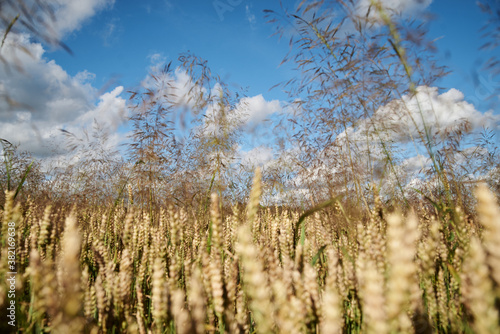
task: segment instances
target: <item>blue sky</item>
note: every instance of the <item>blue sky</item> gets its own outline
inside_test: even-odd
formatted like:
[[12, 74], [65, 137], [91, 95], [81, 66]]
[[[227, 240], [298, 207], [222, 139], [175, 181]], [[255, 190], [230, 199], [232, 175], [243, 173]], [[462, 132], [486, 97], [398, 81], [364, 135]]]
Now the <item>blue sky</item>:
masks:
[[[294, 75], [289, 66], [278, 66], [288, 50], [288, 42], [272, 35], [275, 26], [267, 24], [262, 11], [267, 8], [279, 11], [279, 1], [252, 1], [248, 0], [216, 1], [195, 0], [189, 1], [131, 1], [119, 0], [89, 19], [78, 29], [64, 39], [74, 52], [74, 57], [62, 50], [46, 54], [48, 58], [53, 59], [72, 76], [83, 70], [96, 74], [95, 85], [103, 85], [111, 80], [127, 89], [137, 86], [147, 73], [151, 55], [160, 53], [168, 61], [177, 59], [180, 53], [190, 51], [208, 61], [213, 70], [224, 78], [249, 88], [249, 95], [263, 94], [267, 98], [285, 99], [278, 89], [269, 93], [270, 87]], [[453, 73], [440, 84], [446, 88], [457, 88], [473, 99], [476, 93], [471, 74], [477, 67], [476, 61], [486, 57], [477, 50], [484, 42], [480, 37], [480, 31], [485, 21], [485, 17], [473, 0], [440, 0], [432, 2], [428, 8], [435, 18], [431, 25], [431, 36], [438, 39], [437, 44], [440, 57]]]
[[[152, 65], [161, 61], [175, 61], [180, 53], [190, 51], [208, 61], [209, 66], [227, 82], [233, 82], [248, 88], [247, 95], [263, 114], [276, 110], [276, 102], [283, 106], [287, 98], [279, 88], [269, 91], [270, 87], [295, 75], [290, 65], [278, 66], [289, 49], [288, 40], [272, 36], [275, 26], [266, 23], [262, 10], [267, 9], [280, 10], [279, 1], [225, 0], [216, 1], [198, 0], [183, 1], [169, 0], [130, 1], [126, 0], [60, 0], [59, 10], [63, 17], [54, 28], [61, 38], [73, 51], [73, 55], [45, 44], [40, 45], [21, 31], [11, 34], [4, 49], [8, 54], [11, 43], [20, 43], [33, 53], [34, 57], [17, 54], [18, 59], [23, 60], [29, 74], [0, 72], [1, 89], [9, 87], [11, 96], [29, 106], [0, 114], [0, 135], [39, 156], [62, 154], [60, 147], [53, 152], [53, 140], [61, 141], [56, 133], [61, 127], [73, 131], [90, 126], [94, 117], [115, 131], [114, 144], [118, 143], [128, 129], [123, 118], [126, 114], [127, 91], [136, 89], [146, 77]], [[459, 103], [463, 100], [470, 102], [480, 114], [491, 110], [497, 115], [498, 98], [485, 100], [500, 88], [500, 79], [489, 76], [485, 73], [474, 74], [480, 60], [486, 57], [477, 50], [482, 44], [479, 31], [486, 19], [473, 0], [383, 0], [387, 5], [395, 6], [408, 14], [420, 10], [428, 9], [436, 17], [431, 24], [430, 36], [437, 39], [438, 54], [443, 63], [449, 66], [452, 74], [439, 82], [441, 94], [454, 87], [453, 101]], [[299, 1], [284, 1], [290, 8]], [[242, 148], [249, 151], [252, 145]], [[456, 92], [463, 92], [463, 98]]]
[[[113, 7], [102, 11], [79, 30], [68, 36], [67, 43], [75, 53], [74, 57], [61, 50], [49, 55], [73, 75], [85, 69], [97, 75], [96, 84], [103, 83], [116, 76], [119, 84], [129, 87], [135, 87], [146, 75], [150, 64], [150, 57], [154, 54], [161, 54], [167, 61], [176, 60], [180, 53], [190, 51], [208, 61], [211, 68], [224, 78], [250, 88], [248, 95], [264, 94], [267, 98], [269, 88], [278, 82], [287, 79], [291, 73], [278, 66], [288, 49], [287, 41], [281, 41], [276, 37], [271, 37], [273, 27], [265, 23], [262, 10], [268, 8], [279, 9], [278, 5], [270, 6], [270, 1], [232, 1], [241, 4], [233, 6], [227, 1], [220, 1], [228, 6], [218, 10], [215, 1], [116, 1]], [[273, 96], [279, 98], [285, 97], [276, 92]]]
[[481, 37], [481, 30], [485, 25], [487, 18], [480, 10], [474, 0], [461, 0], [457, 1], [445, 0], [439, 1], [433, 1], [429, 8], [430, 12], [436, 15], [435, 21], [431, 23], [431, 37], [440, 39], [436, 42], [442, 63], [448, 66], [452, 73], [439, 83], [445, 88], [455, 88], [463, 92], [466, 100], [485, 110], [490, 107], [498, 107], [498, 100], [488, 101], [484, 97], [489, 97], [500, 88], [500, 78], [492, 78], [486, 73], [479, 71], [481, 61], [493, 55], [498, 57], [500, 53], [498, 49], [491, 52], [482, 52], [478, 49], [487, 41]]

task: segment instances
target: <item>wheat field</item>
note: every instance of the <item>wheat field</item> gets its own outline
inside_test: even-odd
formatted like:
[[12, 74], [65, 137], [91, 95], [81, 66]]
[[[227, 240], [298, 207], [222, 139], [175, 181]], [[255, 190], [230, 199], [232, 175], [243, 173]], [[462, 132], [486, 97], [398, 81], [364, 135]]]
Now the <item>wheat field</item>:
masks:
[[[477, 112], [461, 118], [457, 106], [476, 111], [456, 90], [438, 93], [438, 81], [447, 74], [447, 68], [439, 63], [424, 23], [409, 17], [399, 17], [379, 0], [364, 1], [366, 13], [359, 15], [354, 0], [342, 1], [299, 1], [295, 11], [264, 10], [264, 18], [275, 27], [274, 34], [286, 38], [294, 28], [283, 63], [292, 62], [297, 75], [278, 85], [291, 101], [282, 112], [261, 121], [266, 131], [252, 133], [244, 106], [245, 90], [233, 87], [208, 67], [207, 61], [189, 52], [179, 55], [178, 66], [169, 63], [147, 75], [151, 85], [128, 92], [127, 140], [124, 151], [108, 143], [116, 137], [96, 120], [81, 136], [62, 128], [57, 139], [67, 145], [61, 161], [37, 159], [2, 137], [0, 179], [0, 333], [152, 333], [287, 333], [389, 333], [500, 333], [500, 159], [496, 136], [500, 122], [499, 114]], [[35, 27], [30, 24], [53, 12], [36, 0], [30, 14], [23, 1], [3, 1], [28, 17], [18, 22], [47, 42], [65, 47], [63, 42], [50, 36], [48, 26]], [[498, 2], [481, 0], [476, 3], [490, 16], [483, 37], [494, 47], [498, 46], [499, 17]], [[253, 135], [268, 140], [262, 154], [271, 160], [244, 162], [242, 144]], [[2, 19], [4, 42], [20, 15]], [[177, 91], [169, 86], [177, 73], [189, 78], [187, 85]], [[483, 64], [493, 76], [500, 73], [498, 56]], [[6, 89], [0, 96], [15, 111], [24, 102], [11, 100]], [[4, 66], [23, 72], [17, 58], [10, 64], [0, 56]], [[491, 124], [480, 127], [474, 118], [486, 115]], [[433, 106], [445, 97], [452, 99], [453, 105]], [[496, 101], [499, 84], [490, 88]]]
[[35, 333], [225, 333], [496, 333], [500, 332], [498, 301], [500, 293], [500, 209], [493, 194], [484, 186], [477, 187], [477, 216], [467, 217], [458, 207], [453, 211], [437, 211], [415, 208], [404, 213], [383, 207], [379, 201], [370, 214], [354, 218], [344, 209], [340, 200], [323, 210], [305, 212], [260, 206], [261, 176], [257, 169], [247, 208], [225, 208], [214, 193], [208, 214], [169, 207], [158, 211], [153, 217], [129, 205], [119, 205], [110, 216], [106, 208], [40, 205], [31, 199], [22, 205], [13, 201], [13, 193], [8, 193], [3, 212], [0, 295], [1, 310], [5, 312], [9, 287], [5, 279], [7, 271], [7, 227], [9, 222], [15, 222], [17, 253], [17, 280], [14, 292], [18, 295], [18, 332]]

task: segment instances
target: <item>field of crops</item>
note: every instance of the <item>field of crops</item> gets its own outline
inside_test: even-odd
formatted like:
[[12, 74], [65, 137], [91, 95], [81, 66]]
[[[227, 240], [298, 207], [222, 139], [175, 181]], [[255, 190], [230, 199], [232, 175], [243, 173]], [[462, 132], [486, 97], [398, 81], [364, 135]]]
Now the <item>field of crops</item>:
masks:
[[[459, 208], [414, 209], [404, 213], [387, 209], [378, 203], [370, 213], [360, 215], [345, 209], [339, 198], [305, 212], [280, 208], [263, 208], [258, 205], [261, 192], [260, 173], [257, 169], [248, 205], [244, 208], [225, 208], [214, 193], [208, 213], [169, 208], [159, 210], [152, 215], [119, 203], [110, 215], [109, 208], [38, 205], [33, 199], [21, 205], [12, 200], [13, 193], [8, 194], [3, 214], [0, 295], [2, 319], [6, 319], [9, 293], [8, 243], [13, 241], [16, 249], [16, 324], [20, 332], [35, 333], [50, 331], [54, 333], [150, 333], [341, 333], [459, 333], [499, 333], [500, 261], [500, 210], [492, 193], [484, 185], [477, 188], [477, 216], [465, 216]], [[2, 321], [2, 334], [10, 330], [6, 321]], [[11, 240], [8, 227], [14, 225], [15, 233]]]
[[[0, 0], [0, 333], [137, 333], [142, 334], [201, 333], [374, 333], [500, 333], [500, 143], [498, 139], [500, 82], [500, 0], [481, 0], [449, 4], [416, 0], [295, 1], [276, 1], [257, 19], [251, 6], [263, 6], [258, 1], [190, 1], [160, 1], [165, 9], [143, 2], [100, 0]], [[148, 49], [149, 72], [137, 86], [122, 83], [107, 64], [122, 66], [136, 81], [140, 48]], [[171, 60], [175, 47], [157, 40], [161, 34], [182, 44], [180, 51], [203, 46], [212, 63], [188, 51]], [[287, 40], [280, 65], [272, 58], [282, 50], [258, 39], [266, 31]], [[481, 16], [485, 23], [476, 40], [468, 25]], [[251, 88], [227, 81], [232, 76], [260, 83]], [[446, 43], [459, 43], [460, 57], [452, 56]], [[218, 14], [218, 23], [206, 13], [207, 2]], [[65, 57], [74, 53], [65, 42], [75, 42], [74, 66]], [[101, 35], [106, 50], [91, 50]], [[444, 50], [437, 49], [441, 28], [444, 32]], [[448, 24], [456, 22], [462, 29], [450, 34]], [[267, 22], [273, 29], [264, 31], [256, 22]], [[435, 13], [444, 14], [431, 31]], [[454, 11], [471, 12], [466, 21]], [[122, 39], [131, 49], [121, 49]], [[454, 70], [452, 80], [443, 79]]]

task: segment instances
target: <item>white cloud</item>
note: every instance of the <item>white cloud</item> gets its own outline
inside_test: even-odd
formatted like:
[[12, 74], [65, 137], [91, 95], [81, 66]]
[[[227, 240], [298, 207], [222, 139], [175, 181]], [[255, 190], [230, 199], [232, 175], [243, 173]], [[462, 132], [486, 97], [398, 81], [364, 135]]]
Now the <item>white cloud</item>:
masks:
[[106, 125], [111, 132], [115, 132], [122, 123], [126, 115], [126, 101], [119, 96], [123, 91], [123, 86], [118, 86], [113, 90], [100, 96], [98, 105], [93, 109], [89, 110], [77, 118], [73, 123], [78, 124], [92, 124], [93, 120], [98, 120], [99, 123]]
[[[47, 0], [43, 1], [33, 0], [26, 0], [22, 1], [9, 1], [2, 5], [2, 16], [6, 20], [0, 24], [0, 30], [5, 29], [7, 24], [19, 13], [23, 13], [25, 19], [32, 27], [29, 29], [20, 24], [15, 25], [13, 32], [32, 34], [34, 30], [42, 37], [45, 42], [52, 43], [62, 39], [73, 31], [78, 30], [82, 27], [83, 23], [92, 17], [99, 11], [113, 6], [115, 0]], [[26, 19], [25, 13], [29, 13], [30, 19]]]
[[[472, 166], [471, 162], [478, 161], [477, 156], [484, 155], [488, 152], [475, 147], [470, 147], [470, 142], [483, 126], [487, 126], [491, 129], [498, 129], [500, 115], [495, 115], [492, 111], [480, 112], [471, 104], [465, 101], [462, 93], [454, 88], [440, 94], [436, 87], [419, 86], [415, 96], [407, 95], [378, 109], [372, 117], [358, 122], [355, 128], [349, 128], [337, 136], [334, 145], [329, 146], [324, 152], [325, 156], [318, 156], [317, 164], [296, 178], [297, 186], [309, 181], [319, 184], [326, 179], [335, 180], [337, 170], [345, 172], [345, 152], [352, 154], [354, 173], [358, 179], [368, 181], [373, 177], [377, 178], [382, 177], [389, 181], [387, 189], [393, 189], [398, 182], [413, 184], [412, 178], [421, 178], [425, 170], [431, 167], [431, 161], [423, 146], [419, 131], [423, 136], [425, 142], [424, 123], [430, 135], [435, 141], [432, 146], [435, 153], [446, 145], [449, 133], [460, 129], [467, 122], [472, 133], [462, 141], [458, 150], [447, 154], [459, 174], [465, 171], [474, 174], [477, 166]], [[388, 153], [394, 166], [387, 165]], [[349, 151], [345, 150], [349, 138]], [[399, 180], [395, 179], [394, 171], [398, 176]], [[415, 146], [411, 141], [415, 138]]]
[[254, 170], [258, 166], [262, 166], [269, 162], [273, 159], [273, 152], [272, 148], [265, 146], [260, 146], [252, 149], [248, 151], [240, 151], [241, 163], [245, 166], [250, 170]]
[[[404, 14], [402, 15], [411, 14], [417, 14], [421, 12], [427, 8], [432, 2], [432, 0], [378, 0], [382, 7], [387, 13], [392, 14]], [[370, 16], [373, 19], [378, 19], [379, 17], [378, 12], [372, 7], [373, 0], [359, 0], [355, 5], [355, 13], [360, 16], [365, 17], [371, 5]]]
[[54, 0], [50, 1], [56, 6], [55, 16], [57, 19], [54, 25], [57, 32], [62, 36], [63, 36], [75, 30], [79, 30], [84, 22], [88, 19], [93, 16], [99, 11], [109, 6], [113, 5], [115, 0], [77, 0], [79, 1], [71, 0]]
[[[371, 118], [361, 121], [356, 130], [349, 128], [347, 134], [351, 140], [361, 143], [375, 140], [394, 141], [402, 143], [409, 142], [413, 139], [419, 142], [421, 133], [425, 138], [426, 128], [430, 138], [446, 137], [451, 132], [462, 126], [465, 122], [469, 123], [471, 132], [485, 126], [492, 128], [497, 128], [500, 121], [500, 115], [494, 115], [492, 111], [481, 113], [471, 104], [465, 101], [463, 93], [453, 88], [439, 95], [437, 87], [418, 86], [415, 95], [404, 95], [401, 99], [393, 101], [378, 110]], [[346, 132], [338, 136], [339, 141], [343, 141], [346, 136]]]
[[230, 110], [222, 110], [216, 97], [220, 95], [221, 85], [215, 84], [211, 92], [211, 96], [215, 99], [206, 106], [204, 122], [202, 131], [205, 135], [218, 136], [225, 131], [231, 132], [238, 129], [248, 132], [253, 132], [259, 124], [265, 120], [271, 115], [282, 110], [281, 104], [279, 100], [266, 101], [261, 94], [251, 97], [245, 97], [240, 100], [234, 109]]
[[[150, 90], [154, 95], [150, 98], [159, 101], [170, 103], [182, 108], [184, 107], [193, 110], [203, 106], [205, 115], [205, 132], [213, 132], [218, 114], [220, 112], [219, 97], [223, 95], [222, 87], [219, 83], [215, 83], [209, 92], [205, 87], [197, 86], [188, 73], [180, 68], [176, 68], [174, 71], [166, 72], [162, 71], [167, 61], [166, 57], [160, 53], [154, 53], [149, 56], [150, 64], [149, 70], [154, 76], [148, 75], [141, 83], [142, 87]], [[279, 100], [266, 101], [262, 94], [251, 97], [244, 97], [239, 100], [234, 110], [224, 110], [226, 121], [230, 124], [232, 124], [231, 129], [245, 125], [256, 126], [272, 114], [283, 111], [287, 112], [293, 110], [284, 110]], [[168, 101], [164, 98], [167, 97]]]
[[[261, 94], [251, 97], [245, 97], [240, 100], [234, 109], [228, 110], [223, 110], [218, 102], [222, 87], [216, 83], [209, 94], [212, 99], [205, 107], [205, 112], [203, 120], [203, 124], [200, 129], [204, 135], [217, 136], [221, 135], [225, 132], [231, 132], [238, 129], [245, 131], [255, 130], [255, 127], [269, 116], [282, 110], [281, 104], [279, 100], [266, 101]], [[184, 100], [185, 98], [190, 95], [184, 95]], [[195, 101], [192, 97], [190, 101]], [[203, 92], [204, 95], [208, 94]]]
[[[338, 6], [322, 6], [302, 14], [302, 18], [309, 22], [313, 21], [317, 15], [327, 15], [330, 19], [319, 22], [317, 27], [321, 30], [326, 28], [333, 20], [334, 26], [341, 22], [339, 19], [345, 15], [352, 16], [356, 21], [360, 19], [363, 21], [367, 19], [373, 23], [375, 28], [381, 25], [379, 11], [372, 6], [374, 1], [379, 2], [385, 13], [392, 16], [401, 14], [403, 17], [414, 16], [418, 16], [424, 12], [427, 7], [431, 4], [433, 0], [354, 0], [343, 2]], [[346, 20], [337, 33], [335, 37], [348, 36], [356, 33], [356, 23], [351, 20]], [[290, 36], [295, 34], [294, 30], [290, 28], [285, 30], [285, 36]], [[299, 0], [294, 3], [293, 9], [297, 8], [303, 1]], [[303, 11], [307, 6], [307, 2], [300, 7]], [[339, 9], [343, 12], [339, 16]]]
[[102, 31], [101, 36], [103, 41], [103, 45], [107, 47], [111, 47], [114, 44], [119, 40], [119, 35], [123, 32], [123, 28], [121, 26], [119, 19], [115, 18], [113, 18], [108, 22], [106, 23], [105, 27]]
[[251, 6], [247, 5], [246, 6], [246, 17], [248, 21], [252, 27], [255, 25], [256, 21], [256, 16], [252, 13], [251, 8]]
[[237, 108], [242, 113], [246, 116], [246, 123], [255, 125], [264, 120], [269, 116], [277, 112], [282, 111], [282, 107], [279, 100], [266, 101], [261, 94], [255, 96], [242, 98]]
[[[10, 33], [2, 50], [3, 56], [9, 64], [22, 63], [23, 73], [6, 66], [0, 66], [0, 95], [7, 97], [0, 100], [0, 137], [8, 140], [14, 144], [19, 144], [21, 150], [27, 150], [38, 156], [52, 155], [51, 141], [54, 136], [60, 136], [60, 128], [70, 131], [79, 132], [83, 128], [90, 127], [95, 120], [112, 132], [117, 130], [124, 120], [125, 112], [125, 100], [119, 96], [124, 89], [120, 86], [98, 98], [97, 91], [91, 84], [94, 75], [84, 70], [73, 77], [52, 60], [46, 60], [43, 56], [45, 51], [40, 44], [30, 42], [28, 35]], [[19, 46], [26, 48], [32, 55], [21, 52]]]
[[[167, 60], [167, 58], [161, 53], [154, 53], [147, 56], [150, 62], [149, 70], [153, 73], [159, 72], [165, 64]], [[147, 80], [151, 76], [149, 76], [143, 81], [143, 85], [148, 82]]]
[[417, 155], [406, 159], [401, 163], [401, 164], [404, 169], [409, 173], [416, 173], [420, 172], [423, 168], [429, 167], [431, 164], [431, 159], [420, 154]]
[[[199, 103], [202, 96], [206, 96], [207, 92], [205, 88], [197, 86], [189, 75], [184, 71], [179, 68], [172, 72], [163, 72], [166, 61], [166, 57], [159, 53], [156, 53], [149, 56], [151, 64], [148, 70], [155, 76], [148, 75], [141, 83], [141, 87], [151, 90], [155, 95], [150, 98], [171, 103], [180, 107], [185, 107], [193, 109]], [[212, 95], [216, 93], [218, 85], [215, 85], [212, 91]]]
[[465, 121], [469, 122], [471, 126], [471, 130], [476, 130], [484, 126], [497, 127], [500, 120], [500, 115], [495, 115], [490, 111], [483, 113], [475, 109], [473, 105], [465, 101], [463, 93], [453, 88], [444, 93], [439, 94], [437, 87], [419, 86], [415, 96], [406, 95], [400, 100], [392, 103], [378, 111], [377, 119], [387, 119], [388, 126], [401, 127], [402, 129], [399, 135], [400, 140], [410, 140], [409, 134], [415, 137], [418, 135], [418, 131], [424, 132], [424, 126], [427, 128], [431, 136], [455, 129]]

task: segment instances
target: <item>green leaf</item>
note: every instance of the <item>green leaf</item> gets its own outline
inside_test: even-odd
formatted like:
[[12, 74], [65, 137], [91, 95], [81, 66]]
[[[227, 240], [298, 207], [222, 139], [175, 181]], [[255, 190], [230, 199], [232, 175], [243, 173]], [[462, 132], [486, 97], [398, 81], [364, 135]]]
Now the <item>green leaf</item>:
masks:
[[324, 252], [325, 249], [327, 245], [323, 245], [323, 246], [319, 248], [318, 252], [313, 257], [311, 262], [312, 266], [314, 266], [320, 258], [320, 257]]
[[32, 168], [34, 161], [32, 161], [28, 167], [22, 178], [17, 187], [16, 191], [14, 195], [14, 199], [15, 199], [22, 188], [23, 185], [26, 180], [27, 177], [29, 173]]
[[7, 36], [11, 30], [13, 26], [19, 18], [20, 15], [18, 13], [17, 16], [11, 21], [6, 30], [4, 34], [0, 48], [2, 48], [5, 42]]
[[300, 241], [302, 245], [304, 245], [305, 239], [305, 224], [303, 224], [303, 223], [305, 219], [306, 218], [314, 213], [334, 204], [335, 203], [341, 198], [341, 195], [321, 203], [318, 205], [308, 210], [302, 214], [299, 218], [298, 222], [295, 227], [293, 232], [294, 240], [294, 248], [295, 250], [297, 244], [297, 240], [296, 240], [299, 228], [301, 228], [301, 234]]

